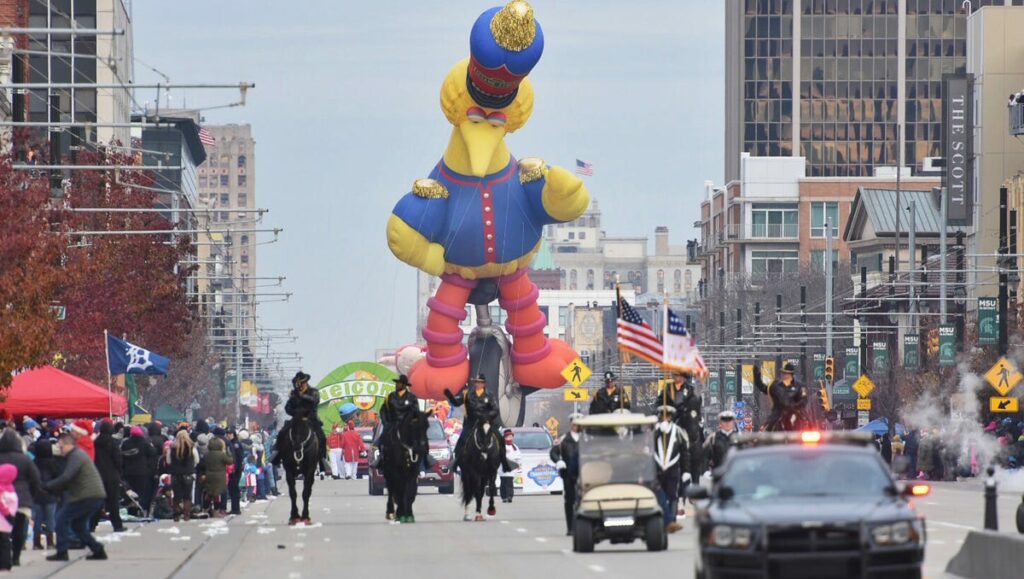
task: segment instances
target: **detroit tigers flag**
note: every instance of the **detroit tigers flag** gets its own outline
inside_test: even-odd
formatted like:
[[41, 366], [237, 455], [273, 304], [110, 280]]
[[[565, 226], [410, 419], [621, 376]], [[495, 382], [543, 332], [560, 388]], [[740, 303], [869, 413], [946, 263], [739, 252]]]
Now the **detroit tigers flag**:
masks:
[[170, 360], [167, 358], [108, 334], [107, 339], [108, 367], [111, 375], [124, 374], [135, 374], [166, 375], [168, 371]]

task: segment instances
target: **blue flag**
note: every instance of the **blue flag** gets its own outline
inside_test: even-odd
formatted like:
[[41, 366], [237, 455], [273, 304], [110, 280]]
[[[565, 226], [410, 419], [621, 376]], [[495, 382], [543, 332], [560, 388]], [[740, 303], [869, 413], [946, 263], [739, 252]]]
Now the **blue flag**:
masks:
[[107, 335], [108, 362], [109, 370], [111, 375], [124, 374], [166, 375], [169, 368], [169, 359], [123, 340]]

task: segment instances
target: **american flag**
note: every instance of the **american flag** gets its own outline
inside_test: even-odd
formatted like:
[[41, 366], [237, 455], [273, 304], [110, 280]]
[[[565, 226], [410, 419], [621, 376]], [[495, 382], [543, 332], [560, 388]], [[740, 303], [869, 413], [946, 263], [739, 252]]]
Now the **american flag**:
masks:
[[591, 164], [578, 159], [576, 159], [576, 168], [575, 172], [580, 175], [591, 176], [593, 175], [593, 168]]
[[663, 348], [662, 344], [647, 322], [642, 319], [638, 312], [620, 296], [618, 296], [620, 316], [617, 321], [617, 341], [619, 349], [632, 353], [652, 363], [661, 366], [663, 358]]
[[693, 336], [689, 334], [682, 319], [666, 306], [665, 311], [665, 324], [663, 365], [665, 368], [690, 372], [702, 376], [708, 372]]
[[216, 145], [216, 141], [211, 134], [206, 128], [200, 127], [199, 130], [199, 138], [202, 144], [206, 147], [212, 147]]

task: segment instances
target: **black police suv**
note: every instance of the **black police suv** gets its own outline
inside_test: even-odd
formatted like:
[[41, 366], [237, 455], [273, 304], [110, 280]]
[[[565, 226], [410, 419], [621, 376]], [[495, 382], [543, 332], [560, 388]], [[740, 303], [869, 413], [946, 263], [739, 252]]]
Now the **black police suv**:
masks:
[[833, 577], [873, 579], [920, 578], [926, 540], [925, 521], [910, 501], [929, 492], [928, 485], [905, 485], [895, 481], [868, 437], [853, 433], [827, 432], [761, 433], [741, 437], [716, 475], [711, 490], [692, 486], [687, 496], [698, 500], [696, 520], [699, 527], [696, 578], [701, 579], [761, 578], [820, 579]]

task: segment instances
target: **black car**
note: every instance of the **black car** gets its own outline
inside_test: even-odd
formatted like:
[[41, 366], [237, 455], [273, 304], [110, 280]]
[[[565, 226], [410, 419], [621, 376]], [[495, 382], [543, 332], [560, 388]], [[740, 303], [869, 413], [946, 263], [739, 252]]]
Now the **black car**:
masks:
[[851, 433], [768, 433], [739, 438], [721, 469], [717, 471], [711, 491], [701, 487], [691, 488], [687, 495], [698, 500], [696, 520], [699, 527], [696, 578], [703, 579], [766, 577], [790, 579], [838, 577], [863, 578], [920, 578], [926, 539], [925, 522], [909, 499], [929, 493], [928, 485], [906, 486], [895, 481], [868, 438]]

